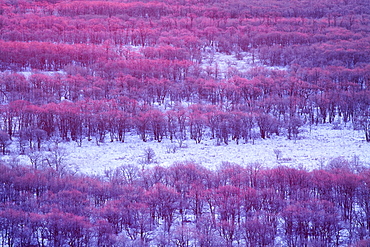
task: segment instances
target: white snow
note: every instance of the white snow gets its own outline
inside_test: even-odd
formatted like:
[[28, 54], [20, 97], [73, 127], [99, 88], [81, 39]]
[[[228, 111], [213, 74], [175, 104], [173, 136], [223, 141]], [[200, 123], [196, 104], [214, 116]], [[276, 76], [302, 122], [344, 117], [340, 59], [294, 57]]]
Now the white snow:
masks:
[[39, 74], [43, 74], [48, 76], [52, 76], [58, 74], [63, 75], [67, 74], [63, 71], [48, 71], [32, 70], [31, 69], [28, 71], [20, 71], [16, 73], [23, 75], [27, 80], [31, 75], [32, 75], [36, 73]]
[[[179, 145], [175, 142], [171, 144], [170, 140], [165, 139], [160, 143], [154, 141], [142, 142], [136, 134], [128, 135], [125, 144], [117, 141], [102, 143], [98, 146], [95, 141], [84, 140], [82, 146], [78, 147], [76, 142], [65, 142], [58, 145], [65, 150], [66, 155], [63, 163], [70, 166], [70, 169], [87, 174], [104, 175], [104, 171], [116, 168], [125, 164], [133, 164], [145, 169], [157, 165], [166, 167], [179, 162], [194, 162], [213, 170], [226, 162], [234, 163], [244, 166], [253, 163], [259, 163], [266, 167], [272, 167], [280, 165], [311, 170], [321, 168], [335, 158], [342, 157], [351, 162], [356, 157], [363, 165], [370, 166], [370, 144], [365, 141], [363, 132], [354, 130], [348, 127], [338, 130], [333, 130], [331, 124], [312, 126], [311, 132], [308, 126], [304, 127], [297, 140], [288, 140], [286, 136], [273, 136], [267, 140], [259, 139], [249, 143], [237, 145], [234, 141], [230, 141], [229, 145], [224, 144], [217, 146], [216, 141], [206, 137], [199, 145], [192, 140], [185, 140], [186, 148], [177, 148], [175, 153], [168, 152], [169, 145]], [[151, 147], [156, 154], [154, 163], [142, 167], [141, 162], [145, 149]], [[21, 163], [30, 164], [29, 158], [22, 154], [19, 158]], [[273, 149], [281, 150], [281, 157], [277, 160]]]
[[[364, 133], [345, 128], [341, 130], [333, 130], [330, 124], [318, 127], [314, 126], [311, 131], [306, 128], [304, 133], [300, 133], [300, 140], [289, 140], [284, 136], [274, 136], [268, 140], [258, 139], [253, 143], [241, 144], [237, 145], [234, 141], [230, 141], [229, 145], [224, 145], [217, 146], [216, 141], [207, 138], [197, 145], [194, 140], [186, 140], [187, 148], [178, 148], [175, 153], [168, 153], [168, 145], [172, 145], [169, 140], [165, 139], [160, 143], [153, 141], [144, 143], [135, 135], [129, 137], [125, 143], [114, 142], [112, 143], [105, 143], [99, 146], [92, 142], [85, 141], [82, 147], [77, 147], [73, 145], [63, 145], [67, 148], [69, 155], [67, 160], [71, 163], [79, 167], [81, 172], [86, 173], [101, 174], [104, 170], [118, 167], [124, 164], [139, 164], [142, 156], [145, 149], [149, 147], [154, 150], [156, 155], [155, 159], [157, 164], [163, 166], [169, 166], [178, 162], [194, 162], [208, 168], [213, 169], [219, 166], [224, 162], [236, 163], [244, 166], [248, 164], [258, 162], [267, 167], [273, 167], [279, 165], [286, 165], [291, 167], [304, 168], [310, 170], [318, 168], [335, 158], [340, 157], [350, 160], [357, 156], [361, 162], [370, 166], [370, 144], [364, 140]], [[278, 149], [282, 151], [282, 157], [277, 160], [273, 149]]]

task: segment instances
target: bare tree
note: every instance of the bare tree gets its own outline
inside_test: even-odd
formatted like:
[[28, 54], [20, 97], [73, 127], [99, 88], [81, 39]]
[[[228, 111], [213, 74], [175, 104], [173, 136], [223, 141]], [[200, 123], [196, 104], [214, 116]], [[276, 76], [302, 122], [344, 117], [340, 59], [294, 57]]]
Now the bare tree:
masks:
[[11, 144], [11, 140], [10, 139], [9, 134], [4, 131], [0, 131], [0, 145], [3, 155], [7, 154], [6, 153], [6, 147], [7, 147]]
[[20, 146], [23, 146], [22, 142], [23, 143], [27, 141], [28, 141], [30, 149], [33, 150], [37, 144], [37, 148], [40, 152], [41, 148], [42, 141], [46, 139], [47, 135], [46, 131], [42, 130], [43, 129], [29, 127], [20, 131], [20, 139], [19, 137]]
[[365, 138], [367, 142], [370, 142], [370, 109], [366, 109], [368, 110], [361, 111], [354, 119], [355, 126], [356, 128], [364, 131], [365, 133]]
[[121, 166], [120, 166], [115, 169], [106, 170], [105, 173], [106, 177], [113, 183], [118, 185], [122, 185], [133, 184], [135, 180], [139, 179], [139, 169], [136, 165], [132, 164], [126, 164]]
[[142, 157], [141, 164], [142, 162], [143, 168], [144, 170], [144, 165], [150, 164], [154, 162], [156, 160], [154, 160], [156, 155], [155, 154], [154, 150], [153, 149], [149, 147], [144, 150], [144, 152], [141, 157]]
[[288, 131], [288, 139], [291, 139], [293, 135], [294, 139], [297, 139], [299, 133], [299, 129], [303, 124], [300, 118], [296, 117], [291, 117], [286, 124], [286, 127]]
[[35, 151], [37, 152], [28, 152], [27, 155], [29, 157], [31, 164], [34, 169], [38, 169], [38, 166], [43, 159], [43, 154], [41, 152]]
[[65, 164], [65, 160], [67, 156], [67, 153], [65, 149], [59, 147], [55, 147], [51, 149], [50, 150], [44, 160], [50, 168], [51, 167], [57, 173], [61, 176], [67, 172], [67, 165]]
[[276, 160], [279, 160], [280, 156], [281, 158], [282, 151], [278, 149], [274, 149], [273, 151], [274, 151], [276, 158]]

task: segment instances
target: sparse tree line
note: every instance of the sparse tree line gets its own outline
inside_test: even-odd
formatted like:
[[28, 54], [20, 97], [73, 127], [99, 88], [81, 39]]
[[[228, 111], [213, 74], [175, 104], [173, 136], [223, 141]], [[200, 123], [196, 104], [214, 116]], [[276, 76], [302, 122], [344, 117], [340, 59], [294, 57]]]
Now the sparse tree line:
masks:
[[[312, 124], [324, 121], [318, 115], [311, 116], [307, 114], [296, 114], [292, 115], [284, 114], [275, 115], [264, 112], [260, 109], [248, 110], [242, 109], [224, 110], [214, 105], [207, 105], [195, 104], [187, 107], [177, 106], [165, 111], [147, 105], [139, 106], [136, 101], [102, 100], [87, 100], [74, 102], [64, 101], [58, 104], [51, 103], [40, 106], [35, 105], [23, 100], [17, 100], [1, 107], [1, 116], [0, 147], [3, 154], [7, 154], [9, 145], [13, 142], [17, 143], [19, 153], [23, 154], [29, 151], [36, 151], [45, 150], [44, 144], [58, 141], [76, 141], [80, 147], [84, 140], [95, 141], [97, 145], [101, 143], [118, 141], [125, 142], [128, 134], [132, 135], [136, 134], [143, 142], [152, 141], [160, 142], [165, 138], [169, 140], [180, 147], [187, 140], [192, 140], [199, 144], [205, 139], [213, 139], [217, 145], [227, 145], [231, 141], [240, 144], [251, 142], [260, 138], [268, 138], [272, 135], [285, 135], [289, 139], [297, 139], [301, 128], [304, 123]], [[362, 118], [355, 118], [354, 122], [365, 132], [368, 141], [369, 135], [369, 116], [362, 115]], [[318, 120], [310, 122], [310, 118]]]
[[132, 165], [124, 165], [115, 170], [107, 171], [105, 176], [101, 178], [60, 173], [52, 169], [38, 170], [12, 164], [1, 164], [0, 169], [0, 238], [1, 246], [179, 246], [293, 246], [368, 246], [370, 233], [370, 171], [357, 163], [338, 158], [330, 162], [327, 168], [320, 170], [308, 171], [285, 167], [265, 169], [258, 164], [252, 164], [244, 167], [226, 163], [217, 170], [210, 170], [194, 164], [175, 164], [168, 168], [158, 167], [142, 170]]
[[284, 133], [289, 138], [297, 138], [299, 130], [303, 123], [299, 118], [291, 117], [287, 123], [280, 121], [276, 118], [262, 112], [252, 112], [239, 110], [225, 111], [211, 105], [192, 105], [188, 107], [177, 106], [167, 111], [162, 111], [152, 107], [121, 103], [114, 100], [79, 101], [75, 103], [65, 101], [58, 104], [52, 103], [40, 106], [33, 105], [27, 101], [17, 100], [3, 107], [1, 119], [3, 128], [0, 132], [0, 145], [3, 155], [10, 151], [6, 148], [14, 141], [19, 148], [19, 152], [23, 154], [27, 151], [40, 151], [43, 145], [57, 140], [64, 141], [73, 141], [81, 145], [84, 140], [95, 141], [97, 145], [104, 142], [111, 142], [116, 141], [125, 142], [128, 134], [136, 134], [143, 142], [152, 141], [161, 142], [165, 137], [180, 147], [185, 141], [190, 139], [200, 144], [205, 138], [214, 139], [218, 145], [223, 144], [227, 145], [230, 141], [234, 141], [238, 144], [246, 143], [259, 138], [267, 138], [271, 135]]
[[[1, 100], [3, 104], [0, 108], [1, 132], [0, 146], [4, 154], [11, 140], [18, 140], [21, 154], [28, 147], [32, 150], [39, 150], [45, 140], [59, 138], [65, 141], [75, 141], [81, 144], [84, 139], [95, 140], [97, 144], [107, 141], [124, 141], [127, 133], [136, 133], [144, 142], [154, 140], [160, 142], [165, 138], [180, 143], [190, 138], [199, 144], [205, 137], [215, 139], [217, 144], [228, 144], [231, 140], [241, 144], [259, 138], [267, 138], [274, 134], [286, 136], [290, 139], [297, 139], [301, 125], [307, 124], [336, 123], [340, 118], [345, 124], [350, 123], [356, 128], [365, 132], [365, 139], [370, 142], [370, 121], [369, 114], [370, 97], [367, 88], [361, 89], [359, 84], [328, 81], [324, 84], [321, 79], [313, 78], [311, 74], [303, 74], [308, 82], [287, 77], [287, 72], [260, 70], [257, 75], [249, 79], [235, 76], [225, 81], [217, 82], [210, 80], [189, 78], [180, 83], [164, 79], [152, 79], [140, 80], [134, 76], [123, 75], [115, 80], [110, 80], [100, 77], [56, 74], [52, 75], [34, 74], [27, 78], [17, 73], [3, 73], [0, 77]], [[314, 75], [319, 77], [323, 71], [316, 70]]]

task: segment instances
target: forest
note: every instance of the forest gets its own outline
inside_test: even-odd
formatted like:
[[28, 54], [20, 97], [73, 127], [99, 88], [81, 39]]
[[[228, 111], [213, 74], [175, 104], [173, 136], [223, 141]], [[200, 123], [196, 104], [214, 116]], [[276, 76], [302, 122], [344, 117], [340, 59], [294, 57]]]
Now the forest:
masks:
[[1, 204], [0, 222], [1, 246], [8, 246], [212, 246], [342, 246], [369, 246], [370, 220], [370, 171], [357, 166], [353, 163], [337, 160], [324, 170], [315, 170], [311, 172], [285, 167], [262, 169], [260, 164], [252, 164], [245, 167], [226, 163], [221, 169], [211, 170], [191, 163], [183, 164], [179, 163], [167, 168], [159, 166], [143, 170], [133, 165], [125, 165], [99, 178], [72, 174], [62, 176], [53, 169], [37, 170], [33, 168], [21, 166], [12, 167], [0, 165], [0, 200]]
[[[85, 0], [0, 0], [0, 154], [16, 153], [36, 158], [36, 153], [47, 148], [46, 143], [54, 143], [54, 155], [58, 153], [58, 143], [92, 141], [99, 145], [106, 142], [125, 142], [127, 135], [136, 135], [142, 142], [161, 142], [166, 139], [180, 146], [186, 139], [198, 144], [208, 138], [214, 139], [218, 145], [243, 144], [276, 136], [297, 139], [302, 127], [325, 124], [349, 126], [363, 133], [364, 145], [370, 145], [370, 10], [368, 0], [296, 0], [290, 1], [258, 0], [111, 0], [107, 1]], [[369, 168], [343, 159], [335, 160], [322, 169], [310, 171], [286, 167], [264, 168], [257, 164], [242, 165], [228, 164], [219, 169], [208, 169], [192, 163], [176, 164], [169, 167], [142, 168], [128, 164], [100, 176], [90, 176], [63, 171], [56, 156], [48, 161], [48, 166], [38, 166], [31, 158], [32, 167], [21, 166], [13, 162], [4, 162], [0, 166], [0, 240], [2, 246], [368, 246], [370, 237]], [[231, 62], [225, 66], [216, 59], [220, 55], [232, 56], [246, 64], [244, 70]]]

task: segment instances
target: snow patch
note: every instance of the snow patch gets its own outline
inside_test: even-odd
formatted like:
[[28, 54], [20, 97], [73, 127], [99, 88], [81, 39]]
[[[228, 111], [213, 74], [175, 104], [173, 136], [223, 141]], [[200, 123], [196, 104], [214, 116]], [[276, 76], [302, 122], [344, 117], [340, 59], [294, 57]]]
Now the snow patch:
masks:
[[252, 54], [248, 52], [241, 52], [237, 54], [227, 54], [215, 51], [211, 49], [206, 49], [202, 55], [203, 59], [201, 64], [201, 68], [208, 73], [211, 74], [217, 78], [224, 79], [229, 78], [230, 74], [234, 73], [233, 69], [238, 73], [247, 73], [250, 69], [258, 67], [262, 67], [269, 70], [287, 70], [287, 67], [271, 66], [267, 66], [263, 65], [259, 59]]
[[[66, 155], [63, 162], [69, 165], [70, 169], [80, 173], [95, 175], [103, 175], [106, 170], [114, 169], [125, 164], [132, 164], [144, 169], [157, 165], [167, 167], [180, 162], [193, 162], [214, 170], [225, 162], [235, 163], [243, 166], [253, 163], [259, 163], [266, 167], [273, 167], [283, 165], [310, 170], [321, 168], [335, 158], [342, 157], [350, 161], [357, 158], [365, 165], [370, 165], [370, 144], [365, 141], [361, 131], [355, 131], [349, 128], [344, 128], [340, 130], [333, 130], [331, 125], [312, 126], [311, 131], [308, 125], [304, 127], [297, 140], [289, 140], [284, 136], [273, 136], [269, 139], [258, 139], [253, 142], [236, 144], [233, 140], [228, 144], [217, 145], [216, 141], [207, 137], [198, 145], [192, 140], [185, 140], [186, 148], [176, 148], [175, 152], [169, 152], [169, 145], [179, 145], [165, 138], [161, 143], [153, 141], [144, 142], [135, 134], [128, 135], [124, 144], [118, 141], [102, 143], [98, 146], [95, 141], [84, 139], [81, 148], [74, 142], [63, 142], [58, 145], [65, 150]], [[143, 155], [146, 148], [152, 148], [155, 153], [154, 162], [149, 164], [143, 164]], [[28, 156], [22, 155], [18, 157], [20, 163], [31, 165]], [[274, 149], [282, 151], [278, 160], [275, 154]], [[3, 159], [11, 159], [10, 156], [2, 156]], [[12, 143], [13, 148], [16, 148], [16, 144]]]

